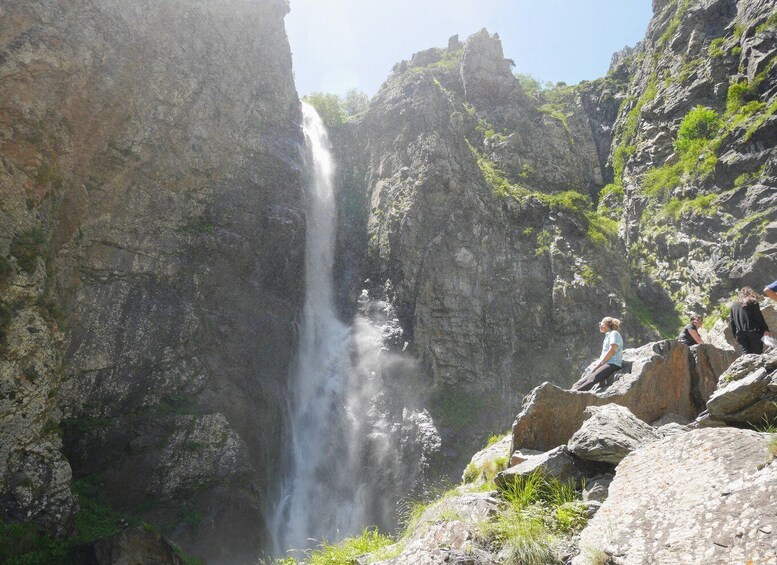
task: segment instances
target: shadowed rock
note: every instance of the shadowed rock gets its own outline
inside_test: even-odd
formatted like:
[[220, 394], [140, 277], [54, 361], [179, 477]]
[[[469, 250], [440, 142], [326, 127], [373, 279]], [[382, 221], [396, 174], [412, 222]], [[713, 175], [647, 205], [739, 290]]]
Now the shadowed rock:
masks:
[[496, 485], [500, 488], [504, 488], [515, 482], [518, 477], [526, 476], [538, 472], [565, 482], [568, 481], [577, 482], [585, 478], [599, 474], [606, 469], [599, 465], [581, 459], [570, 453], [566, 446], [560, 446], [545, 453], [535, 456], [531, 456], [527, 460], [499, 473], [495, 478]]
[[611, 404], [606, 406], [596, 407], [589, 407], [584, 412], [591, 416], [570, 439], [567, 445], [570, 453], [586, 460], [610, 463], [616, 465], [632, 451], [645, 444], [660, 439], [660, 435], [649, 425], [638, 419], [626, 408], [618, 405]]
[[618, 556], [618, 562], [625, 565], [651, 563], [772, 563], [774, 558], [775, 528], [774, 517], [777, 513], [777, 466], [770, 464], [772, 457], [768, 450], [771, 436], [751, 431], [725, 428], [697, 430], [653, 443], [632, 453], [622, 461], [609, 488], [609, 496], [580, 537], [581, 555], [572, 562], [576, 565], [586, 563], [586, 553], [594, 549], [605, 554]]
[[707, 408], [711, 419], [731, 423], [759, 424], [777, 417], [777, 351], [762, 355], [745, 355], [739, 358], [726, 372], [721, 375], [719, 387], [708, 401]]

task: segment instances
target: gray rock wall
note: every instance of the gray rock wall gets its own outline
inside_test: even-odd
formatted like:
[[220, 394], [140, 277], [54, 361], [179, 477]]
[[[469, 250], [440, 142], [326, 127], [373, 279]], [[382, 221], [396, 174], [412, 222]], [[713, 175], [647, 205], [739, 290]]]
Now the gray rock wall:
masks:
[[[289, 7], [284, 0], [209, 2], [127, 2], [84, 0], [73, 2], [5, 2], [0, 10], [0, 87], [6, 95], [0, 102], [1, 211], [0, 253], [11, 265], [7, 286], [0, 289], [4, 304], [15, 310], [8, 339], [18, 351], [17, 325], [45, 326], [46, 315], [12, 293], [24, 280], [13, 245], [34, 228], [42, 233], [41, 255], [40, 294], [62, 304], [63, 324], [49, 324], [42, 349], [3, 367], [3, 379], [18, 383], [35, 357], [51, 358], [62, 341], [62, 364], [49, 363], [42, 382], [51, 382], [48, 404], [58, 403], [64, 413], [65, 449], [77, 479], [97, 482], [117, 508], [169, 528], [170, 536], [193, 553], [214, 561], [253, 557], [263, 542], [263, 518], [283, 436], [283, 409], [287, 372], [295, 341], [293, 325], [301, 305], [304, 225], [301, 197], [302, 143], [299, 112], [283, 18]], [[38, 313], [43, 322], [17, 322]], [[50, 410], [54, 431], [59, 414]], [[24, 440], [11, 441], [18, 452]]]

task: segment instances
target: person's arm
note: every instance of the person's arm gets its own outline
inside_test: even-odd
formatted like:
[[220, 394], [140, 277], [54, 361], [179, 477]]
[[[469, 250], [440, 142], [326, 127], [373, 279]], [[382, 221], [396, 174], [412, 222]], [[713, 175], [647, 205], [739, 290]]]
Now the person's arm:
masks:
[[696, 329], [689, 329], [688, 331], [690, 335], [694, 340], [697, 344], [702, 344], [703, 340], [700, 335]]
[[763, 294], [767, 297], [773, 300], [777, 301], [777, 293], [773, 287], [777, 287], [777, 281], [774, 282], [763, 289]]
[[764, 335], [771, 335], [770, 330], [763, 316], [759, 306], [756, 304], [755, 312], [755, 316], [757, 323], [760, 327], [760, 328], [764, 330]]
[[611, 343], [609, 350], [606, 353], [601, 359], [596, 368], [601, 367], [609, 361], [609, 359], [613, 357], [617, 351], [619, 346], [615, 343]]

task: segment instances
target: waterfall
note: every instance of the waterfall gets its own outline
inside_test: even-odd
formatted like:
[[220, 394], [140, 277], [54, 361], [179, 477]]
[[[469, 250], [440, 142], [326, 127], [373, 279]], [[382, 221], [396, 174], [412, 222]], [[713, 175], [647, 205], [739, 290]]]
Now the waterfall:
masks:
[[401, 346], [402, 330], [389, 302], [370, 299], [366, 289], [359, 300], [359, 314], [349, 326], [340, 321], [335, 313], [333, 278], [336, 232], [336, 209], [333, 182], [334, 168], [327, 132], [314, 107], [303, 103], [303, 122], [310, 179], [306, 191], [306, 291], [298, 352], [289, 385], [289, 431], [283, 463], [286, 475], [281, 478], [269, 526], [275, 556], [289, 549], [302, 550], [323, 539], [332, 544], [373, 524], [387, 530], [396, 526], [396, 502], [413, 488], [427, 468], [430, 454], [440, 448], [440, 438], [426, 410], [411, 408], [416, 399], [409, 380], [416, 370], [415, 361], [406, 354], [391, 352]]
[[281, 499], [275, 511], [275, 549], [304, 548], [310, 544], [310, 538], [334, 540], [353, 533], [363, 526], [364, 518], [358, 507], [357, 501], [360, 495], [355, 475], [356, 471], [349, 446], [352, 433], [351, 419], [347, 413], [347, 396], [349, 380], [351, 332], [336, 316], [334, 308], [332, 270], [334, 260], [336, 211], [333, 184], [334, 163], [329, 148], [328, 136], [321, 119], [312, 106], [303, 103], [303, 126], [311, 175], [307, 193], [305, 277], [306, 293], [298, 356], [291, 381], [290, 418], [292, 437], [287, 460], [291, 473], [285, 482]]

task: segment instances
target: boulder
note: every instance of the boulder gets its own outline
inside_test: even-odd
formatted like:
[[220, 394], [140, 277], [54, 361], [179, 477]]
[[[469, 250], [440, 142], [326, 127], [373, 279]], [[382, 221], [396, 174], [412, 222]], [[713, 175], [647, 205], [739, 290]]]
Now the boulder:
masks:
[[695, 430], [683, 435], [663, 439], [635, 451], [622, 461], [610, 486], [608, 499], [580, 535], [581, 554], [572, 563], [578, 565], [586, 563], [586, 555], [617, 556], [617, 563], [625, 565], [652, 563], [726, 564], [731, 563], [774, 563], [777, 534], [774, 518], [777, 514], [777, 465], [773, 464], [774, 436], [747, 430], [721, 428]]
[[512, 437], [507, 435], [500, 440], [476, 453], [463, 473], [462, 477], [462, 481], [466, 483], [471, 482], [479, 483], [488, 479], [489, 471], [492, 476], [498, 469], [507, 467], [510, 446]]
[[738, 353], [732, 348], [722, 348], [706, 343], [690, 348], [692, 359], [691, 369], [693, 398], [697, 409], [701, 410], [717, 387], [718, 377], [736, 360]]
[[505, 488], [519, 477], [526, 476], [536, 472], [558, 479], [564, 482], [569, 481], [577, 482], [600, 473], [605, 469], [601, 465], [583, 460], [570, 453], [566, 446], [560, 446], [542, 454], [530, 457], [525, 461], [497, 474], [494, 480], [498, 488]]
[[421, 565], [434, 565], [446, 563], [467, 563], [473, 565], [496, 565], [497, 561], [485, 548], [479, 546], [480, 531], [478, 525], [494, 515], [502, 503], [487, 493], [460, 493], [456, 495], [443, 498], [426, 509], [403, 542], [402, 552], [392, 558], [375, 562], [381, 565], [403, 565], [409, 563]]
[[604, 474], [587, 480], [582, 493], [582, 497], [584, 501], [594, 501], [602, 503], [605, 501], [608, 495], [609, 486], [614, 477], [612, 474]]
[[721, 376], [718, 388], [706, 404], [710, 418], [731, 423], [756, 425], [777, 418], [777, 350], [763, 355], [743, 355]]
[[618, 373], [614, 384], [601, 393], [567, 391], [549, 383], [538, 386], [525, 397], [522, 409], [513, 425], [513, 449], [526, 448], [546, 450], [565, 444], [580, 427], [586, 418], [585, 409], [590, 406], [600, 406], [612, 403], [627, 407], [638, 418], [646, 422], [652, 422], [670, 413], [692, 421], [697, 415], [692, 401], [690, 363], [687, 347], [675, 341], [662, 341], [649, 344], [637, 349], [624, 350], [624, 360], [632, 363], [631, 373]]
[[649, 425], [635, 417], [627, 408], [612, 404], [599, 407], [594, 406], [586, 409], [585, 413], [590, 416], [570, 439], [567, 445], [570, 453], [586, 460], [603, 462], [617, 465], [624, 457], [639, 447], [662, 437]]

